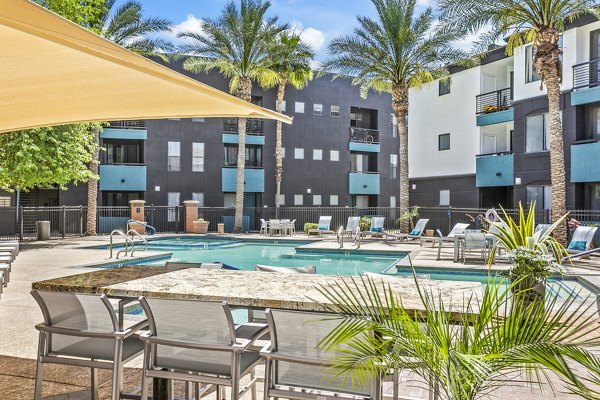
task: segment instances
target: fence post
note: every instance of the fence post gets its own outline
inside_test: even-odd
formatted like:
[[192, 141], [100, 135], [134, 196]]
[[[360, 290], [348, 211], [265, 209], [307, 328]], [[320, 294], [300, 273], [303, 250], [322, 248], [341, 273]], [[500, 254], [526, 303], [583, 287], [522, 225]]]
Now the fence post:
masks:
[[447, 214], [448, 216], [448, 232], [450, 232], [452, 228], [452, 206], [450, 206], [449, 205]]
[[65, 238], [66, 225], [66, 207], [64, 204], [62, 207], [62, 224], [58, 224], [61, 229], [61, 237], [64, 238]]
[[24, 213], [23, 206], [20, 206], [18, 211], [19, 217], [18, 216], [19, 226], [19, 240], [21, 240], [22, 241], [24, 237], [23, 234], [23, 229], [24, 225], [23, 221]]
[[83, 236], [83, 207], [81, 204], [79, 207], [79, 236]]
[[154, 213], [155, 211], [154, 206], [155, 205], [151, 204], [150, 218], [150, 225], [154, 227]]
[[176, 234], [180, 232], [178, 232], [180, 218], [179, 213], [179, 207], [177, 206], [175, 206], [175, 232]]

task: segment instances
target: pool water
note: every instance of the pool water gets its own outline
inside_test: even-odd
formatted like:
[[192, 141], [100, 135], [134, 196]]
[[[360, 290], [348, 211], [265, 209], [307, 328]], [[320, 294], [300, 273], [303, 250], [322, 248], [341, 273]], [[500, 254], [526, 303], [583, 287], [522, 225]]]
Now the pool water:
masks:
[[[231, 241], [214, 246], [214, 241], [209, 241], [207, 246], [169, 245], [162, 241], [160, 246], [154, 246], [154, 242], [149, 242], [148, 250], [173, 252], [173, 256], [167, 261], [175, 261], [199, 263], [206, 262], [220, 262], [244, 270], [254, 270], [256, 264], [287, 267], [316, 266], [318, 274], [347, 275], [360, 275], [363, 271], [380, 273], [394, 265], [407, 254], [400, 253], [391, 256], [387, 255], [383, 256], [368, 254], [337, 253], [333, 252], [322, 253], [296, 252], [297, 244], [287, 243], [247, 243], [236, 241]], [[166, 260], [141, 263], [144, 265], [164, 265]]]

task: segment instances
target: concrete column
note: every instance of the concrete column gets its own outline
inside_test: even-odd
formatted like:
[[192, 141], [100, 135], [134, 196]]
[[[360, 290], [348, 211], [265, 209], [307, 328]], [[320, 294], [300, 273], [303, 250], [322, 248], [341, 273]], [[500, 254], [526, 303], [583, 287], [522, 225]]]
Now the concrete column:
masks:
[[185, 233], [194, 233], [194, 229], [193, 222], [198, 220], [198, 211], [199, 201], [189, 200], [183, 202], [185, 209]]
[[[141, 222], [145, 221], [144, 211], [145, 201], [143, 200], [129, 200], [130, 210], [130, 218]], [[131, 224], [127, 229], [135, 229], [139, 234], [144, 234], [145, 230], [145, 227], [139, 224]]]

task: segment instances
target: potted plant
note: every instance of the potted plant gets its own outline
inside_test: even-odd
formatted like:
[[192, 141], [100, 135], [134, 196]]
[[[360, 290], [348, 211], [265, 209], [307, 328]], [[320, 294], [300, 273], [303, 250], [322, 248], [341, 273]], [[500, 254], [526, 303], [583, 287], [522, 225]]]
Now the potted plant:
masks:
[[196, 221], [193, 221], [193, 225], [194, 233], [197, 234], [205, 234], [208, 232], [209, 222], [210, 221], [206, 221], [202, 218], [200, 218]]

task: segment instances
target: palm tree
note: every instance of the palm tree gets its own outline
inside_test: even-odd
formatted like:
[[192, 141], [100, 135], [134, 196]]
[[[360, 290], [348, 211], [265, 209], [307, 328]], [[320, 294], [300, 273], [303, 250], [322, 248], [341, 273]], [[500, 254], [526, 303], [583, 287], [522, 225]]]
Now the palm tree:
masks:
[[[490, 45], [507, 36], [509, 37], [506, 49], [508, 55], [512, 55], [514, 49], [528, 42], [532, 42], [535, 49], [533, 65], [539, 72], [541, 80], [541, 90], [546, 85], [549, 108], [550, 128], [550, 149], [552, 200], [552, 214], [560, 216], [566, 214], [565, 172], [564, 149], [560, 111], [560, 104], [562, 72], [561, 50], [559, 46], [560, 35], [564, 32], [566, 24], [587, 13], [598, 15], [595, 1], [583, 0], [527, 0], [523, 1], [503, 0], [441, 0], [439, 4], [442, 12], [441, 18], [448, 30], [466, 33], [479, 33], [482, 28], [486, 29], [474, 47], [476, 54], [484, 53]], [[567, 226], [563, 224], [555, 229], [554, 235], [564, 246], [567, 241]]]
[[[446, 64], [461, 59], [465, 55], [450, 46], [457, 37], [450, 31], [436, 31], [434, 17], [431, 8], [416, 16], [416, 0], [371, 0], [377, 11], [377, 20], [364, 17], [357, 17], [359, 25], [351, 35], [334, 39], [329, 46], [330, 57], [323, 65], [324, 71], [331, 71], [355, 76], [353, 83], [361, 86], [361, 96], [366, 97], [369, 90], [391, 93], [393, 111], [398, 122], [400, 170], [400, 212], [406, 212], [409, 208], [409, 175], [407, 118], [409, 106], [409, 89], [419, 87], [425, 83], [447, 75]], [[403, 221], [401, 225], [404, 230], [408, 230], [408, 221]]]
[[[107, 0], [96, 28], [100, 35], [132, 51], [145, 56], [157, 56], [166, 61], [165, 53], [171, 49], [171, 44], [164, 39], [148, 37], [149, 34], [170, 30], [171, 22], [164, 18], [144, 18], [141, 1], [129, 0], [112, 12], [117, 0]], [[97, 203], [98, 183], [97, 179], [89, 179], [88, 184], [87, 200], [88, 204], [86, 226], [86, 235], [96, 235]], [[93, 161], [89, 165], [90, 171], [96, 176], [98, 175], [99, 151], [96, 149]], [[93, 132], [96, 141], [99, 145], [99, 130], [94, 127]]]
[[[271, 2], [259, 0], [242, 0], [239, 9], [233, 1], [227, 3], [220, 17], [216, 19], [204, 19], [203, 32], [183, 32], [179, 36], [187, 40], [181, 47], [181, 52], [190, 56], [184, 62], [184, 69], [197, 73], [206, 73], [216, 69], [228, 79], [230, 91], [240, 99], [250, 102], [253, 81], [264, 87], [272, 87], [278, 82], [279, 76], [271, 67], [272, 63], [270, 57], [277, 36], [287, 29], [287, 25], [277, 25], [277, 17], [265, 17]], [[238, 150], [234, 232], [241, 232], [243, 227], [244, 174], [245, 168], [246, 118], [238, 118]]]
[[[301, 89], [311, 80], [313, 75], [310, 62], [314, 57], [314, 52], [309, 45], [302, 41], [298, 34], [287, 32], [283, 32], [279, 35], [277, 44], [272, 55], [273, 63], [271, 67], [279, 76], [277, 95], [276, 111], [281, 113], [284, 99], [286, 85], [290, 84], [296, 88]], [[278, 217], [283, 169], [282, 144], [282, 125], [281, 121], [277, 121], [276, 130], [276, 162], [275, 171], [276, 193], [275, 197], [276, 213], [276, 217]]]
[[551, 373], [558, 377], [568, 391], [588, 399], [597, 399], [600, 393], [595, 385], [600, 384], [600, 357], [594, 353], [600, 345], [600, 335], [597, 330], [598, 318], [592, 298], [576, 303], [579, 293], [568, 293], [563, 300], [555, 293], [547, 297], [546, 308], [527, 304], [522, 296], [512, 295], [518, 283], [508, 284], [502, 279], [490, 278], [481, 296], [465, 299], [461, 310], [444, 303], [443, 297], [431, 289], [419, 288], [419, 281], [415, 279], [421, 298], [423, 312], [417, 313], [406, 310], [385, 281], [368, 278], [353, 278], [344, 284], [323, 285], [320, 289], [327, 301], [322, 305], [340, 318], [340, 324], [321, 345], [327, 348], [336, 348], [340, 354], [334, 361], [333, 374], [363, 386], [374, 378], [394, 368], [412, 370], [426, 382], [437, 397], [453, 400], [473, 400], [489, 394], [503, 385], [514, 385], [513, 380], [526, 378], [530, 386], [541, 383]]

